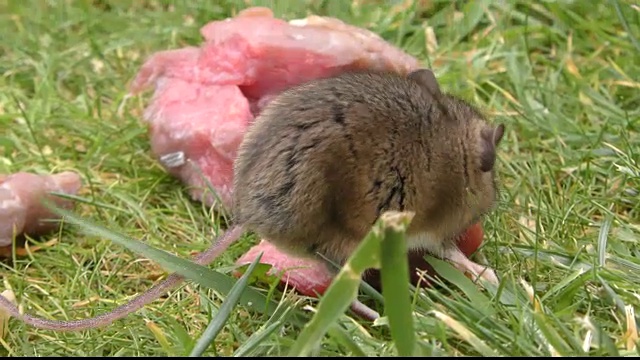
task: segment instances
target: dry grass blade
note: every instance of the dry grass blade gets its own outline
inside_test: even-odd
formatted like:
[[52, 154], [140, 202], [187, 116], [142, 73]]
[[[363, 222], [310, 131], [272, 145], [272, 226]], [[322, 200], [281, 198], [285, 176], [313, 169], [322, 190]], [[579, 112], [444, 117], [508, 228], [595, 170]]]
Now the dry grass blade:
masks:
[[497, 353], [489, 347], [488, 347], [486, 343], [480, 339], [462, 324], [451, 317], [437, 310], [432, 310], [431, 313], [437, 318], [445, 323], [449, 327], [455, 331], [461, 339], [469, 343], [480, 353], [484, 356], [492, 357], [496, 357]]

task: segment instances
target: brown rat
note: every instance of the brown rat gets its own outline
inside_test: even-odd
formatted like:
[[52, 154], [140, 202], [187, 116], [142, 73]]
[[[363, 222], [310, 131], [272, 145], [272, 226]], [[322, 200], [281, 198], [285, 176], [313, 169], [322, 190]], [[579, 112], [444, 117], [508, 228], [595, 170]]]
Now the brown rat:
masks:
[[[407, 233], [409, 248], [425, 249], [437, 256], [451, 260], [478, 275], [482, 267], [467, 260], [455, 244], [456, 237], [494, 207], [497, 194], [494, 172], [496, 148], [504, 133], [504, 125], [491, 126], [479, 111], [465, 101], [441, 92], [431, 70], [417, 70], [406, 76], [388, 72], [350, 72], [336, 77], [309, 82], [284, 92], [271, 103], [249, 129], [240, 147], [235, 166], [234, 205], [235, 222], [267, 239], [282, 250], [297, 256], [320, 255], [342, 265], [365, 236], [382, 212], [392, 210], [416, 212]], [[489, 268], [483, 276], [497, 283], [495, 275]]]
[[[234, 170], [233, 217], [235, 225], [194, 261], [199, 264], [209, 264], [246, 230], [255, 232], [281, 249], [296, 256], [322, 256], [342, 266], [382, 213], [389, 210], [412, 211], [416, 214], [407, 232], [409, 249], [425, 249], [437, 256], [453, 261], [462, 271], [467, 270], [492, 282], [498, 282], [494, 272], [468, 260], [455, 244], [456, 237], [493, 208], [497, 193], [494, 172], [496, 148], [504, 133], [504, 125], [492, 126], [474, 107], [462, 100], [442, 92], [431, 70], [418, 70], [406, 75], [370, 71], [346, 73], [330, 78], [314, 80], [285, 91], [272, 100], [248, 130], [240, 147]], [[15, 306], [0, 295], [0, 305], [12, 315], [35, 327], [56, 330], [81, 330], [106, 325], [140, 308], [179, 284], [184, 279], [175, 273], [164, 281], [128, 303], [95, 318], [72, 321], [53, 321], [20, 314]]]

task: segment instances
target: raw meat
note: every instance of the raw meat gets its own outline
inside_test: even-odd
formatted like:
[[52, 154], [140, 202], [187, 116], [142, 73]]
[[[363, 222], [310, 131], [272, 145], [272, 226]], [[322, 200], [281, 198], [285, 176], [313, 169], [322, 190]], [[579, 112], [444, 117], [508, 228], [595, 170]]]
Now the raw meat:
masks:
[[[282, 275], [281, 280], [282, 284], [288, 283], [289, 286], [293, 287], [300, 293], [307, 296], [323, 295], [333, 279], [325, 265], [319, 261], [305, 261], [291, 257], [282, 253], [269, 242], [263, 240], [253, 247], [236, 261], [236, 265], [244, 265], [252, 263], [259, 254], [263, 252], [260, 262], [272, 266], [268, 273], [274, 275]], [[420, 277], [416, 269], [425, 271], [430, 276], [437, 275], [432, 268], [423, 258], [424, 253], [412, 250], [409, 254], [410, 278], [413, 285], [429, 286], [428, 279]], [[483, 232], [480, 224], [475, 224], [466, 231], [459, 239], [459, 247], [467, 257], [472, 255], [482, 243]], [[363, 277], [365, 281], [378, 290], [381, 290], [379, 270], [370, 269]]]
[[287, 283], [297, 291], [302, 294], [308, 296], [315, 297], [324, 293], [332, 280], [332, 277], [323, 263], [307, 260], [303, 260], [291, 257], [282, 253], [274, 246], [269, 242], [262, 240], [254, 246], [236, 261], [236, 265], [244, 265], [252, 263], [262, 251], [263, 253], [260, 263], [273, 266], [269, 271], [269, 275], [281, 276], [281, 284]]
[[9, 175], [0, 175], [0, 246], [6, 246], [11, 245], [15, 229], [16, 236], [24, 234], [33, 235], [40, 235], [57, 228], [58, 224], [52, 221], [43, 221], [56, 219], [57, 215], [50, 212], [40, 201], [44, 197], [56, 204], [58, 207], [70, 209], [74, 202], [47, 193], [54, 192], [69, 194], [76, 194], [82, 186], [81, 178], [75, 172], [65, 172], [49, 175], [40, 175], [23, 172], [19, 172]]
[[[270, 9], [255, 7], [242, 11], [234, 18], [211, 22], [200, 29], [205, 41], [200, 47], [190, 47], [156, 53], [145, 62], [131, 85], [131, 93], [135, 94], [149, 87], [155, 87], [154, 95], [143, 116], [145, 121], [149, 123], [152, 152], [169, 172], [189, 187], [191, 196], [210, 205], [221, 205], [210, 192], [205, 193], [207, 179], [220, 198], [223, 208], [229, 204], [232, 191], [232, 165], [245, 130], [264, 106], [277, 94], [288, 87], [313, 79], [329, 76], [351, 69], [385, 69], [405, 73], [419, 67], [419, 62], [370, 31], [352, 26], [333, 18], [313, 16], [288, 22], [274, 17]], [[204, 177], [193, 165], [198, 165]]]

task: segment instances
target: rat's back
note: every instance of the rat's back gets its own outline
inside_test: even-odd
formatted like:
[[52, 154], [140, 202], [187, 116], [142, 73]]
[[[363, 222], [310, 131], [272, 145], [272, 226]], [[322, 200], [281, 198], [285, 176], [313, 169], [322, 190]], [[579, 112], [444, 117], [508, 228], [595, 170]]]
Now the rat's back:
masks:
[[[234, 189], [234, 220], [282, 247], [299, 255], [312, 251], [322, 253], [337, 261], [346, 248], [353, 250], [370, 229], [383, 207], [401, 207], [406, 200], [400, 191], [384, 192], [384, 188], [396, 186], [399, 169], [389, 172], [389, 167], [394, 165], [393, 157], [406, 157], [396, 152], [401, 148], [408, 152], [411, 144], [406, 141], [411, 124], [402, 125], [395, 103], [410, 100], [405, 78], [392, 74], [361, 72], [344, 74], [335, 78], [312, 81], [285, 92], [272, 101], [249, 129], [240, 148], [235, 166]], [[406, 136], [402, 146], [398, 146], [400, 136]]]
[[[411, 78], [391, 73], [357, 72], [326, 79], [312, 81], [284, 92], [275, 98], [250, 127], [241, 144], [235, 164], [234, 185], [234, 209], [235, 221], [286, 251], [301, 255], [318, 252], [339, 263], [345, 260], [363, 238], [381, 213], [389, 210], [416, 211], [416, 226], [438, 235], [450, 235], [481, 213], [463, 199], [477, 185], [479, 194], [492, 185], [492, 174], [486, 176], [472, 167], [480, 159], [467, 153], [482, 145], [479, 134], [485, 124], [472, 108], [447, 96], [437, 99], [450, 102], [446, 111], [435, 105], [436, 100], [430, 89], [438, 90], [434, 78], [418, 72]], [[449, 109], [456, 115], [449, 119], [448, 115]], [[491, 200], [491, 192], [481, 196]]]

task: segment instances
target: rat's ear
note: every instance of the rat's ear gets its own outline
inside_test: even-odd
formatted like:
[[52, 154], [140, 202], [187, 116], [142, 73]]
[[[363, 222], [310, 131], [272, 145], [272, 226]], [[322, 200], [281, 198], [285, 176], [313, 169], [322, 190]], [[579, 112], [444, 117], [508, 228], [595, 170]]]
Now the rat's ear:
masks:
[[506, 127], [502, 124], [495, 127], [488, 127], [481, 130], [481, 141], [480, 166], [480, 171], [487, 172], [492, 170], [494, 166], [496, 157], [496, 147], [500, 142], [504, 134], [505, 128]]
[[504, 124], [499, 124], [493, 131], [492, 140], [495, 146], [497, 146], [501, 141], [503, 137], [505, 131], [505, 127]]
[[439, 96], [441, 92], [439, 85], [436, 78], [434, 74], [431, 70], [427, 69], [421, 69], [410, 72], [407, 76], [410, 80], [414, 81], [420, 85], [424, 89], [429, 93], [435, 96]]

